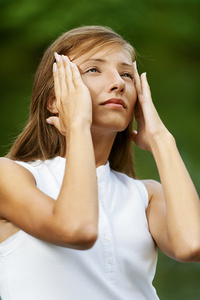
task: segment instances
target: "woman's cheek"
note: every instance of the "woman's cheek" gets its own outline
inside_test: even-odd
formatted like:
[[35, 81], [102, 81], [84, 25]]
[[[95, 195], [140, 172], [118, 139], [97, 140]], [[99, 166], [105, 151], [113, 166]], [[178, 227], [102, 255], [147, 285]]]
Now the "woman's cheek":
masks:
[[82, 74], [82, 78], [83, 82], [91, 92], [92, 88], [95, 84], [91, 78], [88, 78], [90, 77], [86, 75], [88, 74], [84, 74], [83, 76]]
[[101, 84], [100, 80], [97, 79], [91, 76], [82, 76], [83, 83], [86, 85], [90, 92], [92, 99], [94, 99], [98, 97], [99, 99], [101, 96], [101, 94], [104, 89], [103, 85]]

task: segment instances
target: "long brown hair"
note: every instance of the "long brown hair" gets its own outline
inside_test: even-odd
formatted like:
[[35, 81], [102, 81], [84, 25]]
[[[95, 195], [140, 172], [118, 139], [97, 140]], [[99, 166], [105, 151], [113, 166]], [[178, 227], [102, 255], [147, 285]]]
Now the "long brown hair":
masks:
[[[101, 26], [84, 26], [70, 30], [60, 36], [46, 51], [36, 72], [31, 99], [29, 118], [26, 126], [22, 132], [17, 138], [9, 152], [7, 157], [13, 160], [26, 161], [24, 162], [33, 161], [39, 159], [43, 161], [58, 156], [64, 156], [66, 149], [65, 137], [53, 126], [49, 126], [45, 120], [52, 115], [47, 108], [47, 104], [54, 90], [54, 84], [53, 80], [52, 67], [54, 60], [54, 52], [67, 55], [76, 54], [75, 58], [90, 51], [96, 51], [105, 45], [116, 44], [120, 44], [129, 51], [133, 60], [135, 59], [135, 52], [132, 46], [119, 35], [109, 28]], [[135, 177], [133, 161], [133, 154], [132, 143], [129, 137], [133, 126], [133, 117], [127, 128], [122, 132], [118, 132], [109, 157], [110, 167], [117, 171], [123, 172], [130, 176]]]

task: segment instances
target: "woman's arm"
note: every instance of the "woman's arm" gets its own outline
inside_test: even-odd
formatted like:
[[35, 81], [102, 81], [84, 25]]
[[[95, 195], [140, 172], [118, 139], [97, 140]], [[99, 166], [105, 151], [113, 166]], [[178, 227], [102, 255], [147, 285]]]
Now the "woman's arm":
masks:
[[67, 156], [66, 167], [63, 182], [60, 193], [56, 201], [43, 193], [36, 187], [34, 179], [30, 172], [10, 160], [2, 158], [0, 162], [0, 213], [1, 217], [7, 219], [23, 230], [36, 237], [61, 246], [79, 249], [88, 249], [93, 245], [97, 238], [98, 224], [98, 198], [96, 174], [96, 170], [93, 146], [90, 129], [92, 118], [92, 113], [90, 93], [82, 81], [78, 70], [75, 65], [70, 66], [69, 60], [65, 58], [63, 61], [60, 56], [57, 60], [57, 65], [54, 65], [55, 99], [54, 104], [59, 114], [59, 118], [54, 117], [48, 120], [49, 123], [57, 127], [66, 136]]
[[173, 137], [162, 123], [152, 102], [150, 90], [146, 78], [146, 74], [142, 74], [140, 78], [134, 65], [135, 75], [135, 81], [138, 94], [138, 101], [135, 114], [138, 125], [138, 132], [133, 132], [132, 137], [135, 143], [141, 148], [149, 151], [153, 154], [159, 173], [162, 185], [153, 181], [144, 181], [149, 193], [149, 197], [150, 201], [147, 210], [147, 215], [150, 231], [158, 246], [164, 252], [175, 259], [183, 261], [200, 261], [200, 203], [199, 198], [192, 181], [177, 149], [175, 141]]

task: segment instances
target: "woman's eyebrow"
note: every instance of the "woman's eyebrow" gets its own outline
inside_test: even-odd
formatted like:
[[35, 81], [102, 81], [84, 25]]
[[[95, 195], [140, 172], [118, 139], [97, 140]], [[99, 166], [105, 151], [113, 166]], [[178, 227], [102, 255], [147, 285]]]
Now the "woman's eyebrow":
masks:
[[134, 65], [130, 64], [123, 62], [124, 63], [119, 63], [123, 66], [127, 66], [133, 68], [133, 66]]
[[88, 59], [82, 63], [92, 62], [97, 62], [104, 63], [108, 62], [104, 59], [98, 58], [92, 58]]
[[[107, 63], [107, 60], [100, 58], [91, 58], [83, 62], [85, 63], [90, 62], [95, 62], [93, 63], [98, 62], [103, 63]], [[119, 65], [126, 66], [133, 68], [134, 67], [130, 64], [124, 62], [120, 62], [122, 63], [119, 63]]]

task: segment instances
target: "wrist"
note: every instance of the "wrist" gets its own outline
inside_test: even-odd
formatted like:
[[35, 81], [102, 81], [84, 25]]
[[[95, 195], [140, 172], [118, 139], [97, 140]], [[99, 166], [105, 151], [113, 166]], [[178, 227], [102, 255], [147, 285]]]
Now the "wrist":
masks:
[[169, 151], [172, 147], [176, 146], [176, 143], [174, 138], [172, 134], [166, 129], [167, 130], [163, 130], [163, 132], [158, 133], [154, 135], [151, 139], [150, 143], [151, 151], [153, 155], [159, 153], [160, 151], [163, 152]]
[[69, 149], [69, 146], [70, 148], [72, 144], [74, 148], [79, 147], [77, 148], [83, 147], [84, 144], [87, 144], [91, 142], [91, 127], [89, 123], [83, 122], [80, 120], [81, 121], [74, 122], [67, 128], [66, 133], [66, 149], [70, 150]]
[[80, 119], [81, 120], [77, 120], [71, 123], [70, 126], [67, 127], [66, 132], [66, 136], [68, 137], [77, 132], [79, 133], [90, 132], [91, 130], [91, 125], [89, 121], [88, 122], [84, 122], [84, 121]]

